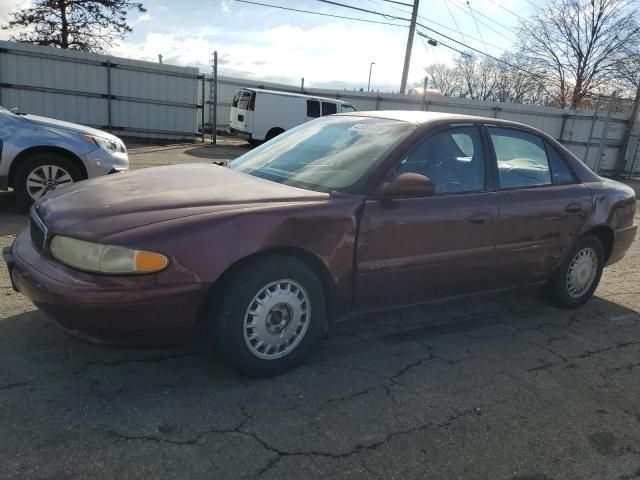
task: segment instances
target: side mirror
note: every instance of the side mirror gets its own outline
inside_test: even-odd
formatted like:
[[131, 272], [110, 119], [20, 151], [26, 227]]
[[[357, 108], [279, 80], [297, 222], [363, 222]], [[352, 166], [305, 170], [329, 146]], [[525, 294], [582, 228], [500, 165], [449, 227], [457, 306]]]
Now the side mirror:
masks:
[[416, 198], [433, 196], [435, 192], [435, 184], [427, 177], [417, 173], [411, 173], [407, 172], [399, 175], [390, 183], [386, 187], [382, 192], [382, 196], [386, 198]]

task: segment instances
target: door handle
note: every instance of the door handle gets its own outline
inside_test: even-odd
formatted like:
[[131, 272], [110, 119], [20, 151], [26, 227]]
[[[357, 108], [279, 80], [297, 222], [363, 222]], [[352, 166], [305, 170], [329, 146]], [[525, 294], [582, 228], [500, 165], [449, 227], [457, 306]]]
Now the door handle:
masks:
[[581, 205], [576, 203], [571, 203], [573, 204], [570, 204], [565, 207], [565, 211], [570, 214], [577, 214], [582, 213], [583, 209]]
[[472, 216], [468, 218], [468, 221], [473, 224], [484, 224], [488, 223], [491, 219], [492, 218], [489, 214], [480, 213], [478, 214], [472, 215]]

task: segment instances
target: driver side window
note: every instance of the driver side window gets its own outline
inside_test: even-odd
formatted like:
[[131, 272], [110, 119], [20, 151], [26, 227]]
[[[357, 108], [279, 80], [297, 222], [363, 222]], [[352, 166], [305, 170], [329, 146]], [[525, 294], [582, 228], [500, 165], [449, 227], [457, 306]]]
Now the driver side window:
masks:
[[444, 194], [466, 193], [483, 191], [485, 187], [485, 162], [479, 129], [473, 125], [469, 127], [455, 127], [437, 132], [429, 136], [404, 158], [396, 170], [396, 175], [409, 172], [418, 173], [427, 177], [435, 184], [435, 195]]

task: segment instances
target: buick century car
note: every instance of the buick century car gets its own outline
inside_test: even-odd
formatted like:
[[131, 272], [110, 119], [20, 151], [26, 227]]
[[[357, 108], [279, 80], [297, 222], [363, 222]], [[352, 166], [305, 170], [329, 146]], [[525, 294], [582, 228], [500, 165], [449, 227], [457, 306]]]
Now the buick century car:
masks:
[[593, 295], [604, 267], [620, 260], [636, 236], [634, 192], [626, 186], [597, 176], [553, 138], [531, 127], [503, 120], [437, 113], [380, 111], [351, 113], [320, 118], [292, 129], [233, 161], [228, 168], [205, 164], [158, 167], [97, 179], [60, 189], [32, 207], [29, 227], [3, 252], [15, 287], [66, 329], [85, 338], [115, 341], [123, 339], [186, 336], [206, 328], [212, 345], [236, 368], [249, 375], [272, 375], [298, 365], [333, 323], [359, 313], [520, 286], [542, 285], [555, 306], [577, 308]]

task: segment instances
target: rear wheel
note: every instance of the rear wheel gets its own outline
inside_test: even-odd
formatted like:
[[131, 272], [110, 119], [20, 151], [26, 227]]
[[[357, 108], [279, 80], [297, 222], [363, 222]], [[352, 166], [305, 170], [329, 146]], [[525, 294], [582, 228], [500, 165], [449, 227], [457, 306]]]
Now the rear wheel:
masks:
[[602, 243], [596, 236], [588, 235], [577, 241], [566, 257], [563, 263], [547, 285], [548, 293], [553, 304], [562, 308], [575, 308], [581, 306], [592, 296], [600, 281], [605, 260], [605, 255]]
[[282, 128], [272, 128], [267, 134], [265, 137], [265, 141], [268, 141], [285, 132]]
[[78, 168], [66, 158], [54, 152], [42, 152], [33, 155], [21, 162], [15, 175], [13, 183], [19, 203], [26, 208], [30, 207], [32, 203], [41, 199], [48, 193], [59, 187], [82, 180], [83, 176]]
[[324, 292], [322, 284], [312, 269], [302, 261], [293, 257], [273, 255], [261, 258], [244, 265], [232, 273], [226, 284], [228, 289], [221, 293], [211, 306], [210, 320], [210, 330], [214, 344], [228, 363], [241, 372], [251, 376], [265, 377], [275, 375], [300, 365], [323, 334], [326, 320]]

